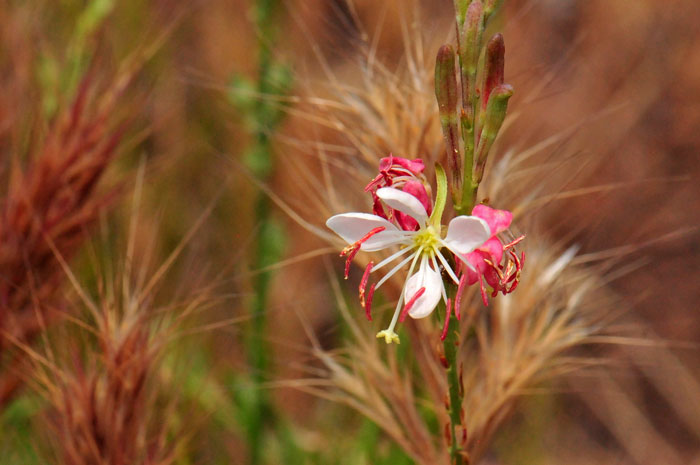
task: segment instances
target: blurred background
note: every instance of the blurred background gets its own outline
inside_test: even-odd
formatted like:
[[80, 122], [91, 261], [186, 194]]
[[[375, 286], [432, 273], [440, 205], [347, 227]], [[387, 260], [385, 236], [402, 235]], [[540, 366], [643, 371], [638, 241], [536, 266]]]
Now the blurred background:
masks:
[[[2, 180], [0, 358], [0, 453], [4, 463], [351, 464], [414, 463], [410, 455], [380, 427], [322, 390], [325, 373], [311, 342], [332, 353], [342, 353], [351, 330], [339, 314], [334, 284], [343, 267], [322, 223], [338, 203], [324, 192], [322, 154], [346, 145], [353, 126], [335, 128], [325, 113], [314, 120], [313, 98], [333, 100], [334, 92], [363, 86], [376, 62], [389, 74], [409, 64], [408, 56], [422, 56], [430, 77], [437, 47], [453, 38], [452, 1], [278, 0], [118, 1], [0, 1], [0, 6], [0, 176]], [[506, 78], [515, 88], [507, 127], [494, 156], [534, 150], [528, 163], [542, 167], [540, 176], [524, 176], [514, 190], [543, 190], [553, 197], [534, 210], [536, 227], [559, 247], [580, 246], [581, 264], [606, 259], [605, 287], [599, 290], [607, 334], [571, 351], [591, 365], [537, 385], [521, 395], [479, 462], [490, 464], [700, 464], [700, 240], [700, 134], [700, 4], [695, 0], [506, 0], [489, 28], [504, 33], [507, 51]], [[362, 187], [372, 172], [360, 171], [337, 184]], [[339, 290], [358, 313], [352, 282]]]

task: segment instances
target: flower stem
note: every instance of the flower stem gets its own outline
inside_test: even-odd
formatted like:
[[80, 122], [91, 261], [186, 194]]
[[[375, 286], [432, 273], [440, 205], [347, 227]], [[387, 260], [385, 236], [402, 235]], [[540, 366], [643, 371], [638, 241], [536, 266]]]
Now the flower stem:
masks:
[[[449, 405], [448, 412], [450, 420], [449, 431], [450, 457], [452, 465], [462, 465], [470, 463], [467, 458], [465, 461], [466, 453], [462, 448], [461, 437], [457, 436], [459, 426], [464, 431], [465, 426], [462, 422], [462, 406], [463, 394], [460, 381], [458, 353], [459, 337], [459, 323], [455, 317], [454, 312], [450, 312], [449, 318], [452, 329], [448, 330], [445, 338], [443, 342], [444, 353], [446, 364], [446, 374], [448, 386]], [[446, 290], [449, 296], [454, 296], [456, 292], [456, 285], [449, 283]], [[444, 303], [441, 303], [441, 308], [445, 309]]]
[[[284, 64], [277, 61], [273, 53], [279, 27], [279, 17], [274, 14], [280, 10], [280, 0], [256, 0], [254, 4], [254, 21], [258, 33], [257, 54], [257, 76], [253, 82], [237, 76], [232, 84], [232, 101], [252, 127], [253, 142], [244, 153], [245, 163], [260, 182], [270, 182], [275, 166], [275, 158], [273, 153], [272, 138], [285, 114], [269, 97], [279, 95], [285, 95], [291, 86], [291, 75]], [[253, 294], [249, 304], [252, 319], [247, 333], [246, 348], [251, 371], [249, 392], [240, 396], [245, 425], [249, 456], [248, 463], [254, 465], [264, 463], [265, 439], [266, 430], [280, 431], [280, 416], [268, 395], [264, 385], [268, 381], [271, 352], [267, 342], [268, 307], [271, 281], [273, 276], [270, 271], [263, 271], [252, 279]], [[284, 232], [274, 218], [271, 202], [265, 194], [259, 193], [256, 200], [254, 213], [259, 232], [251, 260], [253, 269], [266, 269], [281, 259], [284, 245]], [[250, 99], [251, 88], [259, 98]]]

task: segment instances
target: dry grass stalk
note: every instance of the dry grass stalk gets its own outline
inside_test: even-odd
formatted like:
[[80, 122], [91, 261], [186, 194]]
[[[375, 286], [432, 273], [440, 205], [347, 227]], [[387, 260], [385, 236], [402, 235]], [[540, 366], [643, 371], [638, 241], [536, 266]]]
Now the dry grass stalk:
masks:
[[119, 99], [130, 82], [136, 66], [119, 73], [110, 85], [99, 85], [93, 73], [86, 75], [79, 87], [72, 104], [57, 115], [44, 138], [36, 141], [26, 167], [22, 167], [20, 153], [4, 154], [11, 165], [8, 186], [0, 202], [0, 370], [0, 406], [5, 405], [21, 385], [20, 372], [23, 358], [22, 352], [14, 350], [16, 343], [29, 344], [65, 310], [62, 300], [56, 293], [63, 280], [63, 273], [56, 258], [57, 253], [69, 259], [85, 239], [87, 230], [100, 211], [114, 198], [116, 191], [101, 194], [97, 190], [97, 184], [116, 154], [124, 129], [123, 118], [114, 115], [121, 112]]
[[69, 465], [105, 464], [116, 465], [139, 464], [171, 464], [173, 457], [166, 443], [167, 422], [153, 414], [155, 400], [148, 386], [153, 382], [154, 366], [162, 342], [152, 336], [152, 329], [143, 317], [126, 319], [113, 326], [110, 322], [110, 309], [104, 308], [97, 325], [99, 348], [92, 356], [96, 358], [87, 363], [76, 361], [73, 369], [62, 371], [62, 379], [56, 386], [51, 400], [54, 408], [51, 417], [61, 463]]
[[[210, 206], [181, 242], [160, 265], [152, 270], [151, 264], [156, 248], [153, 242], [147, 241], [145, 252], [136, 242], [143, 240], [143, 230], [137, 224], [137, 211], [135, 207], [124, 260], [120, 262], [109, 259], [104, 265], [94, 264], [98, 272], [95, 297], [79, 283], [63, 258], [58, 256], [63, 270], [72, 283], [75, 296], [71, 301], [74, 307], [87, 309], [87, 318], [75, 319], [75, 332], [48, 337], [47, 356], [42, 358], [29, 351], [36, 364], [33, 380], [50, 404], [46, 417], [54, 436], [51, 442], [59, 463], [67, 465], [162, 465], [175, 462], [178, 451], [185, 447], [184, 439], [174, 432], [173, 416], [179, 397], [172, 381], [173, 376], [163, 364], [163, 358], [189, 317], [212, 304], [211, 286], [199, 286], [199, 281], [188, 275], [189, 286], [178, 288], [178, 298], [166, 298], [163, 307], [156, 304], [157, 298], [175, 261], [211, 211]], [[143, 177], [139, 175], [135, 197], [139, 202]]]

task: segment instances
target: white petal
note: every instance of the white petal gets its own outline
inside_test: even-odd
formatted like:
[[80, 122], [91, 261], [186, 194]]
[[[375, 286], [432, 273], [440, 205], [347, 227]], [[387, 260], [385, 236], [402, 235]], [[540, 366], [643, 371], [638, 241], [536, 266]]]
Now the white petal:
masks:
[[436, 307], [441, 297], [441, 292], [443, 285], [440, 273], [434, 270], [427, 264], [427, 260], [423, 259], [419, 271], [408, 279], [405, 286], [404, 302], [408, 302], [420, 288], [425, 287], [425, 292], [418, 298], [409, 311], [409, 315], [415, 319], [423, 318], [429, 315]]
[[405, 237], [399, 229], [387, 220], [375, 215], [364, 213], [356, 213], [352, 212], [333, 216], [326, 221], [326, 226], [332, 230], [350, 244], [355, 243], [375, 228], [384, 226], [385, 230], [374, 235], [361, 245], [361, 250], [366, 251], [373, 251], [380, 250], [398, 242]]
[[472, 216], [458, 216], [450, 221], [448, 228], [448, 232], [444, 242], [447, 247], [455, 253], [464, 254], [471, 252], [480, 246], [490, 238], [491, 233], [487, 223], [483, 219]]
[[392, 208], [400, 211], [414, 218], [421, 226], [426, 223], [428, 216], [424, 206], [416, 197], [399, 189], [388, 187], [378, 189], [376, 193], [379, 198]]

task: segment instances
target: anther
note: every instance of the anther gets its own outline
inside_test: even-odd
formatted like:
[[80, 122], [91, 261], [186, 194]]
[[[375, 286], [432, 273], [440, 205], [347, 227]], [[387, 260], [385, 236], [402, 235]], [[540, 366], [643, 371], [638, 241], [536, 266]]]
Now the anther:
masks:
[[371, 308], [373, 296], [375, 288], [375, 283], [373, 283], [370, 287], [369, 292], [368, 290], [366, 302], [364, 306], [367, 319], [372, 322], [371, 312]]
[[341, 251], [340, 255], [341, 257], [346, 256], [346, 260], [344, 278], [347, 279], [349, 274], [350, 265], [355, 256], [361, 248], [362, 244], [368, 240], [373, 236], [385, 230], [387, 228], [381, 226], [371, 230], [364, 236], [360, 239], [354, 243], [346, 247]]
[[483, 279], [483, 275], [479, 274], [480, 292], [481, 292], [482, 300], [485, 306], [488, 306], [488, 298]]
[[368, 281], [374, 262], [370, 261], [367, 266], [360, 282], [359, 287], [359, 299], [362, 307], [365, 307], [365, 292]]

